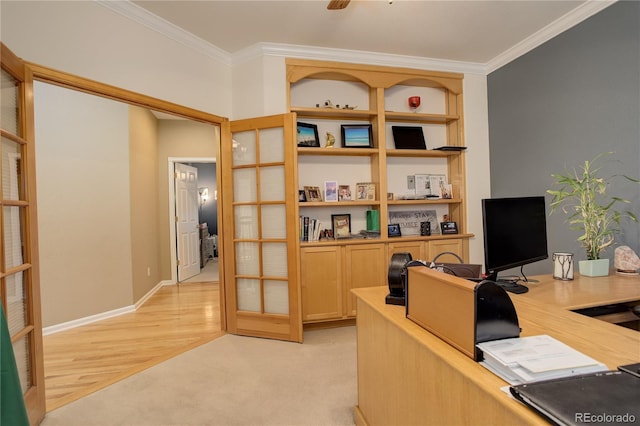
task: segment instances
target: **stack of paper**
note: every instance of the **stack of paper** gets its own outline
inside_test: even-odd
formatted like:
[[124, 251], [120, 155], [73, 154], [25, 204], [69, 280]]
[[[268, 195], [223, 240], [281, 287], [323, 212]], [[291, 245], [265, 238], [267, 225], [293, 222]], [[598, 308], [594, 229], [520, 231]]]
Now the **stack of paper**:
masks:
[[536, 381], [609, 370], [605, 365], [581, 353], [561, 342], [547, 335], [535, 336], [497, 340], [478, 344], [477, 346], [483, 353], [482, 365], [512, 385], [535, 382]]

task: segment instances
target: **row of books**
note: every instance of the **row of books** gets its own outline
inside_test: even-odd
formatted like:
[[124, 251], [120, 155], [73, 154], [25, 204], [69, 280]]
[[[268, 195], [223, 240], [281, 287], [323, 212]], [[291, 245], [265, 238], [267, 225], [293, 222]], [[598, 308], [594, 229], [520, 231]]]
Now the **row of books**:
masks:
[[308, 242], [309, 241], [317, 241], [320, 239], [321, 227], [321, 223], [318, 219], [312, 218], [305, 216], [300, 216], [300, 241]]

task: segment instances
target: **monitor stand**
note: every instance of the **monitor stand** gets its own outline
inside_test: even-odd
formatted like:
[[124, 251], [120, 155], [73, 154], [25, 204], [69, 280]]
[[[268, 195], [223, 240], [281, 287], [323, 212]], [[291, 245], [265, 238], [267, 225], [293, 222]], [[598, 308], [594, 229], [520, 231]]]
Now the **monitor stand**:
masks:
[[519, 294], [525, 293], [529, 291], [528, 287], [527, 287], [516, 282], [505, 280], [496, 280], [496, 284], [505, 290], [512, 293]]
[[504, 280], [498, 278], [497, 273], [487, 275], [486, 279], [494, 282], [506, 291], [516, 294], [520, 294], [525, 293], [529, 291], [528, 287], [517, 283], [517, 282], [510, 280]]

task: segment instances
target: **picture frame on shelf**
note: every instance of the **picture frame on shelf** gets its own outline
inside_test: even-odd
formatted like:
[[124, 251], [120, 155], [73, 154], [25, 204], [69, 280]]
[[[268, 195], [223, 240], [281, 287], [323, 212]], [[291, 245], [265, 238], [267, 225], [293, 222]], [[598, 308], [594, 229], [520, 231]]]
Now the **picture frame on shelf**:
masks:
[[319, 187], [315, 186], [306, 186], [304, 187], [305, 197], [307, 202], [321, 202], [322, 200], [322, 194]]
[[371, 182], [361, 182], [356, 184], [356, 199], [359, 201], [376, 200], [376, 184]]
[[442, 174], [429, 174], [430, 187], [431, 195], [434, 196], [441, 197], [441, 190], [442, 186], [448, 184], [446, 175]]
[[453, 197], [452, 185], [450, 184], [441, 184], [439, 191], [440, 191], [440, 198], [445, 199], [452, 199]]
[[346, 148], [373, 148], [372, 125], [370, 124], [354, 124], [352, 125], [341, 125], [342, 146]]
[[297, 122], [297, 147], [320, 147], [317, 125], [309, 123]]
[[402, 236], [401, 229], [399, 224], [389, 224], [388, 227], [388, 237], [400, 237]]
[[332, 230], [334, 238], [338, 239], [349, 238], [351, 237], [351, 214], [332, 214], [331, 217], [332, 226]]
[[306, 196], [304, 188], [303, 190], [299, 190], [298, 199], [299, 202], [305, 202], [307, 201]]
[[457, 223], [452, 221], [444, 221], [440, 223], [441, 229], [441, 231], [443, 235], [448, 234], [458, 234], [458, 232]]
[[339, 190], [338, 195], [339, 193], [338, 200], [341, 201], [351, 201], [352, 199], [351, 189], [350, 185], [339, 185]]
[[325, 181], [324, 184], [324, 201], [329, 202], [337, 202], [338, 200], [338, 186], [336, 181]]

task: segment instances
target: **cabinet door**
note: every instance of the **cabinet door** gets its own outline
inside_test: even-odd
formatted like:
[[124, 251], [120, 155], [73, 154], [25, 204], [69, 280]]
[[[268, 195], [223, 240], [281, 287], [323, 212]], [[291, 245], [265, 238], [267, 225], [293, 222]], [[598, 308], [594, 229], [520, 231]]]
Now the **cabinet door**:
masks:
[[409, 241], [406, 242], [389, 243], [388, 256], [388, 260], [387, 264], [389, 264], [392, 256], [396, 253], [401, 253], [405, 252], [410, 253], [413, 260], [425, 260], [425, 243], [422, 241]]
[[332, 319], [338, 319], [342, 317], [342, 263], [340, 246], [328, 246], [326, 247], [310, 247], [301, 249], [300, 261], [302, 306], [302, 315], [303, 321], [314, 321]]
[[[425, 260], [431, 261], [440, 254], [446, 252], [452, 252], [459, 256], [466, 261], [467, 255], [465, 251], [462, 239], [446, 239], [442, 240], [432, 240], [427, 243], [427, 259]], [[437, 258], [438, 262], [458, 263], [459, 261], [456, 257], [449, 254], [445, 254]]]
[[365, 244], [363, 245], [356, 245], [346, 246], [345, 282], [346, 292], [345, 296], [346, 300], [346, 316], [356, 316], [356, 300], [355, 296], [351, 294], [351, 289], [364, 287], [381, 286], [387, 286], [387, 263], [384, 261], [385, 257], [385, 244]]

